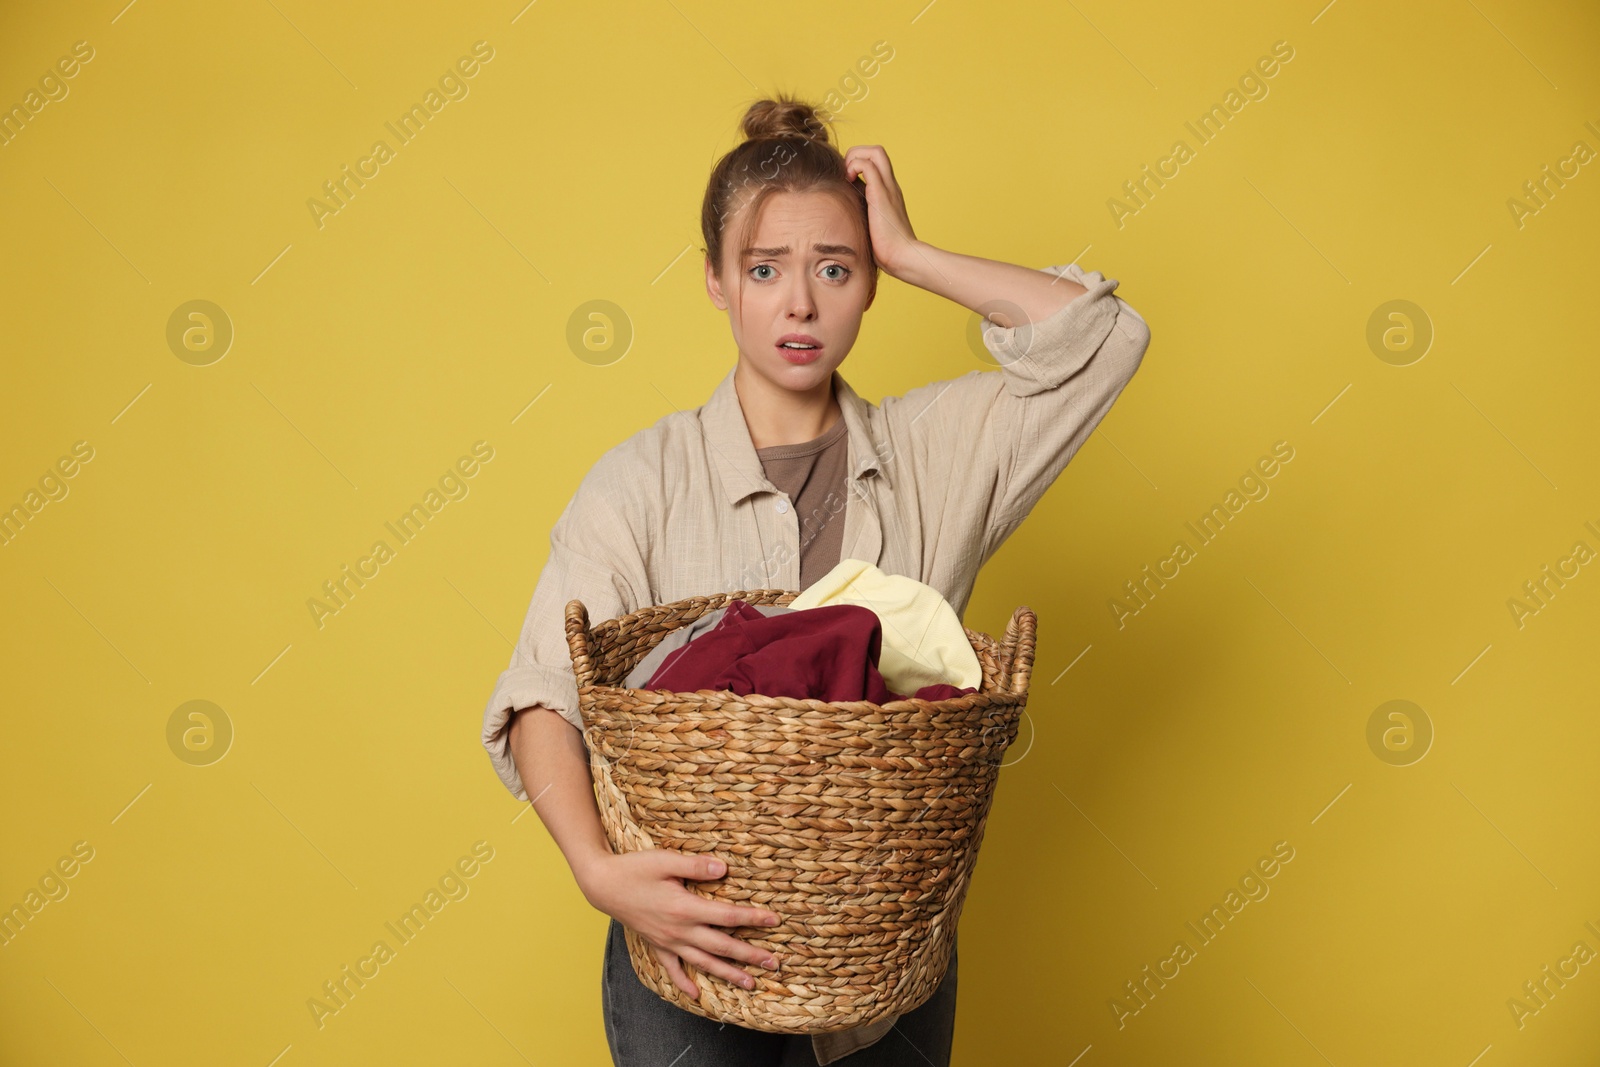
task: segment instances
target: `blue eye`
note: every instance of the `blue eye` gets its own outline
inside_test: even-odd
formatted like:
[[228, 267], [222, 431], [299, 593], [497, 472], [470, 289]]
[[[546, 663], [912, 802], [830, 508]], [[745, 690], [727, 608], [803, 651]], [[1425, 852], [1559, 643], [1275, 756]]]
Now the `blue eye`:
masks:
[[[768, 264], [759, 264], [751, 269], [752, 272], [760, 270], [772, 270], [773, 268]], [[762, 278], [758, 278], [758, 280], [768, 280], [763, 277]]]
[[830, 264], [823, 270], [837, 270], [843, 272], [841, 276], [836, 276], [834, 280], [845, 280], [852, 273], [850, 269], [840, 264]]

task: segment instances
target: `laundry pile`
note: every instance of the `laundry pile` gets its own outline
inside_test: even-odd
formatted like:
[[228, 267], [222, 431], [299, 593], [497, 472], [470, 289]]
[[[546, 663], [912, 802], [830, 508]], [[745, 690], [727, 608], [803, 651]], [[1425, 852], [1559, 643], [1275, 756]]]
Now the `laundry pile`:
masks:
[[634, 667], [623, 683], [626, 687], [691, 692], [702, 689], [828, 701], [866, 701], [882, 704], [909, 697], [940, 701], [977, 692], [982, 682], [982, 669], [955, 611], [935, 589], [908, 577], [888, 574], [864, 560], [846, 559], [784, 606], [757, 606], [738, 599], [672, 631]]

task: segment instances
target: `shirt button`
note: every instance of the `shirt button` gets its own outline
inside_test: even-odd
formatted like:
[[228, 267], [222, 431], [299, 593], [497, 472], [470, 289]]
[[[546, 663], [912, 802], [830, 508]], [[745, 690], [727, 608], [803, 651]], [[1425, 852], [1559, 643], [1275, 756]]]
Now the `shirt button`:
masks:
[[789, 503], [786, 499], [780, 498], [776, 501], [775, 508], [778, 514], [784, 514], [788, 511]]

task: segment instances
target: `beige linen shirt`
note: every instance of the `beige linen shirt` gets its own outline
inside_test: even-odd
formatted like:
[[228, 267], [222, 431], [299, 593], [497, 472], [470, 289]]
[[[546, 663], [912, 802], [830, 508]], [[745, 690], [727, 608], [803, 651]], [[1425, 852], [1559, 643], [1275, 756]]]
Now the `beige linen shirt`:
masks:
[[[1019, 526], [1105, 415], [1139, 366], [1151, 336], [1143, 318], [1113, 292], [1119, 282], [1073, 264], [1045, 268], [1087, 288], [1066, 307], [1028, 327], [983, 326], [983, 343], [1001, 367], [928, 384], [875, 405], [860, 398], [836, 370], [832, 381], [849, 437], [841, 553], [936, 588], [962, 617], [981, 567]], [[583, 729], [564, 622], [567, 601], [582, 599], [592, 626], [646, 606], [702, 595], [760, 588], [799, 589], [800, 521], [794, 502], [767, 479], [744, 420], [731, 369], [704, 405], [664, 416], [603, 454], [588, 472], [550, 531], [550, 553], [538, 580], [509, 667], [500, 674], [484, 713], [481, 739], [502, 782], [519, 801], [528, 799], [510, 754], [507, 733], [512, 713], [540, 704]], [[880, 1038], [894, 1019], [813, 1038], [822, 1065]]]

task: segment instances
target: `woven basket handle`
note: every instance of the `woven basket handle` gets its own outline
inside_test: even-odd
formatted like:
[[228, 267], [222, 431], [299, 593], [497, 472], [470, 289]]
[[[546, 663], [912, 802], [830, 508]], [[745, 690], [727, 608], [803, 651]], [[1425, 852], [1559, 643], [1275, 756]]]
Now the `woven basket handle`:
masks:
[[1021, 696], [1028, 690], [1035, 651], [1036, 629], [1036, 614], [1026, 606], [1020, 606], [1013, 612], [1000, 646], [1000, 671], [999, 686]]
[[594, 675], [593, 650], [589, 627], [589, 617], [586, 607], [580, 599], [572, 599], [567, 605], [565, 615], [565, 626], [576, 684], [579, 688], [591, 683]]

